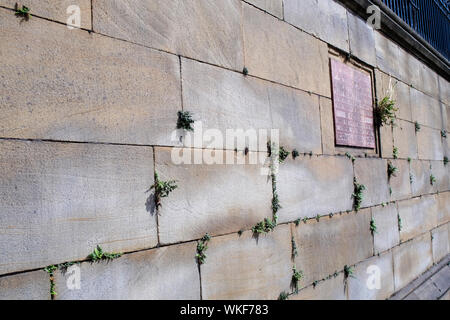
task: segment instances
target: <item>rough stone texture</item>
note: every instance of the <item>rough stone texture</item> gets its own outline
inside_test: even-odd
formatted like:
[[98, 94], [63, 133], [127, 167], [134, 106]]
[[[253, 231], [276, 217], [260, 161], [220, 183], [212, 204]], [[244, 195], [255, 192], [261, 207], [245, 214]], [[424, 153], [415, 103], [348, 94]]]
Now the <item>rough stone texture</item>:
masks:
[[243, 42], [241, 30], [241, 0], [205, 0], [189, 1], [167, 0], [138, 0], [130, 3], [119, 0], [93, 0], [93, 8], [94, 30], [100, 33], [174, 53], [236, 70], [243, 70]]
[[430, 233], [426, 233], [426, 234], [401, 245], [393, 249], [394, 265], [394, 276], [395, 290], [397, 291], [405, 286], [429, 268], [432, 264], [432, 253]]
[[284, 13], [286, 21], [307, 32], [312, 34], [329, 43], [347, 52], [349, 51], [348, 30], [346, 8], [331, 0], [304, 0], [300, 1], [294, 0], [284, 0]]
[[432, 238], [432, 242], [433, 258], [434, 263], [437, 263], [443, 259], [449, 252], [449, 232], [448, 228], [449, 224], [445, 224], [431, 231]]
[[437, 225], [437, 209], [435, 196], [431, 195], [398, 202], [398, 207], [399, 215], [402, 221], [402, 228], [400, 231], [400, 240], [404, 242], [432, 229]]
[[421, 63], [420, 73], [421, 79], [419, 87], [424, 92], [436, 99], [439, 99], [439, 86], [437, 74], [427, 66], [425, 64]]
[[[381, 255], [373, 257], [363, 262], [356, 265], [353, 276], [348, 278], [348, 295], [350, 300], [384, 300], [391, 296], [394, 291], [393, 257], [391, 251]], [[379, 275], [380, 279], [379, 288], [376, 287], [377, 283], [373, 279]], [[379, 269], [375, 269], [376, 266]]]
[[412, 196], [418, 196], [431, 193], [433, 188], [430, 183], [430, 174], [431, 176], [430, 161], [412, 160], [410, 166], [410, 172], [412, 181], [411, 186]]
[[263, 10], [268, 12], [268, 13], [272, 14], [281, 19], [283, 18], [283, 0], [246, 0], [246, 2], [250, 3]]
[[245, 62], [250, 74], [284, 84], [329, 97], [331, 96], [328, 52], [327, 45], [311, 36], [289, 25], [270, 16], [251, 6], [244, 3], [244, 17], [243, 26], [245, 42]]
[[381, 154], [383, 158], [393, 158], [393, 149], [394, 145], [393, 140], [393, 127], [391, 126], [385, 125], [381, 127], [380, 128], [381, 149]]
[[432, 160], [442, 160], [444, 155], [443, 150], [443, 145], [440, 130], [433, 129], [428, 127], [422, 126], [419, 132], [417, 132], [418, 153], [419, 159]]
[[420, 70], [422, 66], [418, 59], [411, 54], [399, 47], [398, 49], [399, 55], [399, 69], [400, 77], [403, 81], [409, 85], [413, 85], [416, 88], [420, 88], [422, 79], [421, 78]]
[[417, 145], [415, 128], [415, 124], [411, 122], [401, 120], [397, 120], [395, 125], [393, 129], [394, 146], [398, 148], [398, 158], [405, 159], [409, 158], [413, 159], [417, 159], [418, 156]]
[[153, 183], [153, 153], [151, 148], [141, 147], [37, 142], [1, 141], [0, 146], [0, 174], [2, 181], [0, 188], [0, 259], [0, 274], [31, 269], [64, 262], [84, 259], [98, 244], [108, 251], [129, 251], [151, 247], [157, 245], [156, 219], [146, 210], [147, 190]]
[[[240, 74], [193, 61], [183, 59], [183, 96], [184, 108], [193, 112], [195, 116], [202, 121], [203, 130], [209, 128], [218, 129], [225, 138], [227, 129], [255, 130], [256, 136], [259, 129], [279, 129], [280, 138], [279, 143], [291, 150], [295, 148], [300, 152], [308, 152], [312, 151], [316, 154], [321, 154], [320, 118], [318, 97], [304, 92], [250, 77], [246, 77]], [[267, 143], [259, 140], [256, 147], [249, 146], [249, 150], [267, 151]], [[218, 141], [212, 145], [223, 150], [224, 142]], [[270, 131], [266, 131], [268, 140], [270, 138]]]
[[396, 173], [390, 177], [389, 182], [392, 191], [391, 200], [400, 200], [412, 197], [411, 196], [411, 189], [410, 176], [409, 163], [405, 160], [392, 160], [391, 163], [398, 169]]
[[363, 184], [366, 188], [363, 192], [363, 199], [361, 207], [367, 207], [377, 205], [383, 203], [388, 202], [390, 198], [387, 171], [387, 160], [372, 158], [357, 158], [354, 165], [355, 176], [359, 184]]
[[440, 100], [448, 106], [450, 105], [450, 87], [449, 82], [444, 79], [444, 78], [438, 75], [438, 80], [440, 96]]
[[155, 300], [179, 300], [177, 299], [188, 300], [200, 299], [200, 284], [198, 268], [195, 257], [196, 247], [195, 243], [184, 244], [161, 248], [129, 254], [110, 262], [84, 263], [80, 264], [80, 290], [69, 289], [67, 284], [70, 280], [73, 273], [68, 272], [64, 274], [59, 270], [55, 275], [55, 279], [57, 295], [55, 299], [62, 300]]
[[50, 300], [50, 282], [49, 275], [43, 270], [42, 270], [2, 277], [0, 279], [0, 300]]
[[437, 191], [442, 192], [450, 190], [450, 179], [449, 174], [448, 163], [446, 167], [443, 161], [430, 161], [431, 168], [431, 172], [436, 179], [436, 181], [433, 186], [432, 188], [433, 192]]
[[299, 291], [299, 293], [289, 297], [289, 300], [346, 300], [346, 294], [345, 290], [344, 275], [342, 271], [337, 277], [333, 277], [324, 281], [320, 281], [315, 287], [311, 285]]
[[64, 23], [67, 23], [69, 18], [73, 13], [71, 10], [68, 14], [67, 12], [68, 8], [72, 5], [78, 5], [80, 8], [81, 28], [91, 29], [92, 26], [91, 21], [91, 0], [79, 0], [75, 1], [71, 0], [24, 0], [20, 1], [14, 0], [0, 0], [0, 6], [13, 9], [15, 8], [15, 4], [18, 3], [20, 8], [24, 5], [28, 7], [32, 16], [40, 17]]
[[373, 242], [369, 227], [371, 216], [369, 208], [356, 213], [352, 213], [332, 216], [332, 218], [326, 217], [321, 218], [319, 222], [312, 220], [305, 224], [301, 223], [298, 227], [292, 226], [294, 236], [298, 250], [298, 256], [294, 259], [298, 270], [302, 270], [304, 274], [304, 278], [302, 283], [309, 285], [316, 280], [320, 280], [332, 274], [336, 271], [342, 271], [345, 265], [352, 265], [373, 255]]
[[377, 66], [384, 72], [395, 77], [399, 77], [399, 49], [397, 45], [379, 32], [375, 32], [375, 44], [377, 60]]
[[290, 156], [279, 168], [279, 172], [277, 176], [277, 190], [282, 208], [279, 212], [279, 221], [284, 222], [293, 221], [299, 218], [308, 217], [314, 217], [318, 214], [325, 214], [334, 213], [342, 211], [351, 210], [353, 201], [351, 196], [353, 192], [353, 178], [351, 161], [344, 157], [312, 156], [301, 156], [294, 161]]
[[[210, 164], [196, 165], [193, 161], [189, 164], [178, 164], [172, 157], [172, 148], [155, 148], [156, 168], [161, 180], [176, 179], [178, 188], [172, 192], [168, 198], [162, 200], [162, 206], [159, 211], [159, 233], [161, 243], [166, 244], [201, 238], [205, 234], [217, 235], [249, 229], [257, 223], [267, 217], [271, 217], [272, 184], [267, 174], [261, 172], [262, 165], [256, 164], [237, 164], [235, 152], [230, 152], [234, 164], [225, 165], [226, 155], [222, 150], [215, 153], [220, 159], [225, 159], [223, 164]], [[191, 149], [179, 149], [176, 153], [191, 154], [193, 160], [195, 156]], [[251, 152], [245, 157], [248, 163], [248, 158], [258, 154]], [[212, 151], [205, 150], [203, 155], [209, 155]], [[201, 150], [197, 150], [197, 154], [202, 154]], [[264, 158], [268, 155], [261, 153]]]
[[438, 212], [437, 217], [437, 224], [440, 225], [446, 223], [450, 221], [450, 192], [444, 192], [446, 193], [441, 193], [437, 195], [436, 194], [437, 202], [437, 208]]
[[399, 238], [398, 215], [396, 203], [392, 203], [386, 206], [378, 206], [372, 208], [372, 217], [375, 221], [377, 228], [377, 232], [373, 233], [374, 239], [374, 253], [377, 254], [385, 251], [399, 244]]
[[276, 299], [282, 291], [288, 291], [292, 275], [291, 248], [291, 233], [288, 225], [280, 225], [271, 233], [255, 238], [250, 230], [240, 236], [236, 234], [213, 238], [208, 245], [207, 258], [206, 263], [201, 266], [202, 290], [202, 297], [207, 300], [226, 299]]
[[0, 50], [3, 62], [0, 72], [0, 104], [2, 108], [2, 116], [0, 120], [0, 137], [27, 138], [143, 144], [158, 144], [171, 145], [170, 134], [176, 125], [177, 110], [181, 109], [179, 63], [178, 58], [138, 46], [79, 30], [70, 30], [64, 26], [40, 19], [31, 19], [26, 23], [21, 23], [11, 12], [1, 9], [0, 14]]
[[376, 66], [375, 39], [374, 31], [372, 27], [368, 26], [365, 21], [357, 16], [347, 12], [349, 30], [350, 50], [353, 55], [372, 66]]
[[440, 102], [437, 100], [415, 89], [411, 88], [411, 101], [412, 117], [412, 121], [424, 125], [440, 130], [442, 127], [442, 118]]

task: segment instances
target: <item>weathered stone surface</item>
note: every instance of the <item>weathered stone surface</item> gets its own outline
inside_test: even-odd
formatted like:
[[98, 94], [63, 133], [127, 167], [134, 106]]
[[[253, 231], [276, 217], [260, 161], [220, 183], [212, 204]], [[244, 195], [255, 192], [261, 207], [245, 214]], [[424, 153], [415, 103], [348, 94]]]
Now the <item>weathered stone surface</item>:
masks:
[[255, 238], [250, 230], [241, 235], [235, 234], [214, 238], [209, 242], [206, 263], [201, 266], [202, 290], [202, 297], [207, 300], [226, 299], [276, 299], [282, 291], [288, 291], [292, 275], [291, 248], [291, 233], [288, 225], [280, 225], [271, 233]]
[[357, 16], [347, 12], [349, 30], [350, 50], [352, 54], [360, 59], [365, 62], [373, 66], [376, 66], [375, 39], [374, 31], [372, 27], [368, 26], [365, 21]]
[[415, 128], [415, 124], [411, 122], [401, 120], [397, 120], [395, 125], [393, 129], [394, 145], [398, 150], [398, 158], [405, 159], [409, 158], [413, 159], [417, 159], [418, 156], [417, 145]]
[[398, 169], [396, 173], [390, 177], [389, 182], [392, 191], [391, 200], [400, 200], [405, 199], [411, 197], [411, 189], [410, 176], [409, 163], [405, 160], [392, 160], [391, 163]]
[[395, 291], [397, 291], [405, 286], [429, 268], [432, 264], [432, 253], [430, 233], [426, 233], [426, 234], [401, 245], [393, 249], [394, 265], [394, 275]]
[[348, 29], [346, 9], [335, 1], [329, 0], [304, 0], [300, 1], [294, 0], [284, 0], [284, 12], [285, 20], [303, 30], [314, 35], [327, 42], [347, 52], [349, 51]]
[[431, 231], [432, 238], [432, 242], [433, 258], [434, 263], [437, 263], [449, 253], [449, 232], [448, 228], [449, 224], [445, 224]]
[[333, 277], [324, 281], [320, 281], [315, 287], [311, 285], [299, 291], [299, 293], [289, 297], [289, 300], [346, 300], [346, 294], [345, 290], [344, 275], [342, 271], [337, 277]]
[[441, 108], [441, 128], [447, 131], [448, 134], [450, 132], [449, 127], [450, 129], [450, 120], [449, 122], [450, 116], [450, 107], [446, 106], [445, 104], [441, 102], [440, 104]]
[[180, 299], [187, 300], [200, 299], [200, 284], [198, 268], [195, 257], [196, 243], [185, 244], [159, 248], [125, 255], [118, 259], [109, 262], [89, 263], [81, 263], [80, 268], [80, 290], [72, 289], [67, 285], [75, 274], [69, 272], [65, 273], [58, 271], [55, 275], [56, 290], [57, 294], [56, 298], [60, 300], [155, 300], [176, 300]]
[[438, 212], [437, 217], [437, 224], [440, 225], [446, 223], [450, 221], [450, 192], [446, 192], [444, 193], [440, 193], [436, 195], [437, 203], [437, 208]]
[[0, 259], [0, 274], [31, 269], [64, 262], [84, 259], [98, 244], [108, 251], [129, 251], [151, 247], [157, 245], [156, 219], [146, 210], [147, 190], [153, 183], [153, 153], [151, 148], [142, 147], [35, 142], [1, 141], [0, 146], [0, 174], [2, 181], [0, 188]]
[[250, 74], [284, 84], [329, 97], [331, 96], [328, 51], [327, 45], [319, 40], [251, 6], [244, 3], [244, 17], [243, 26], [245, 42], [245, 62]]
[[[10, 0], [0, 0], [0, 5], [11, 9], [15, 8], [15, 4], [18, 3], [20, 8], [24, 5], [28, 7], [32, 16], [40, 17], [64, 23], [68, 23], [68, 19], [74, 12], [71, 10], [67, 12], [70, 6], [75, 5], [79, 6], [80, 10], [81, 24], [81, 28], [91, 29], [92, 25], [91, 20], [91, 0], [80, 0], [76, 1], [70, 0], [28, 0], [24, 1]], [[72, 21], [68, 24], [73, 25]]]
[[440, 130], [442, 127], [442, 118], [440, 102], [438, 100], [431, 97], [415, 89], [411, 88], [411, 101], [412, 117], [412, 121], [424, 125]]
[[290, 156], [279, 168], [279, 172], [277, 176], [277, 190], [282, 208], [279, 212], [279, 221], [284, 222], [293, 221], [299, 218], [308, 217], [314, 217], [318, 214], [328, 214], [352, 209], [353, 178], [351, 161], [345, 157], [313, 156], [301, 156], [294, 160]]
[[434, 129], [428, 127], [422, 126], [419, 132], [417, 132], [418, 153], [419, 159], [432, 160], [442, 160], [444, 155], [443, 150], [443, 145], [440, 130]]
[[369, 228], [371, 216], [369, 208], [356, 213], [352, 213], [332, 216], [332, 218], [326, 217], [321, 218], [319, 222], [315, 220], [310, 220], [307, 224], [302, 223], [297, 227], [293, 227], [293, 232], [298, 250], [298, 256], [294, 259], [298, 270], [302, 270], [304, 274], [304, 278], [303, 283], [308, 285], [312, 283], [316, 280], [320, 280], [332, 274], [336, 271], [343, 270], [345, 265], [352, 265], [373, 255], [373, 242], [371, 233]]
[[0, 279], [0, 300], [50, 300], [50, 279], [48, 274], [42, 270], [2, 277]]
[[381, 154], [383, 158], [392, 158], [393, 156], [393, 149], [394, 145], [393, 140], [393, 127], [390, 125], [385, 125], [381, 127], [380, 128], [381, 149]]
[[398, 210], [402, 223], [402, 227], [400, 231], [400, 240], [404, 242], [432, 229], [437, 225], [436, 197], [432, 195], [426, 196], [398, 202]]
[[[258, 129], [279, 129], [280, 138], [279, 143], [291, 150], [295, 148], [300, 152], [308, 152], [312, 151], [316, 154], [321, 154], [320, 118], [318, 97], [304, 92], [250, 77], [245, 77], [241, 74], [189, 60], [183, 59], [182, 63], [184, 108], [193, 112], [202, 122], [203, 129], [212, 128], [220, 131], [225, 138], [227, 129], [254, 130], [255, 136], [259, 134]], [[265, 141], [260, 145], [259, 141], [256, 147], [249, 146], [250, 150], [267, 151], [267, 145]], [[208, 147], [224, 148], [224, 142], [216, 141]], [[270, 131], [266, 131], [267, 137], [270, 140]]]
[[387, 161], [382, 159], [370, 158], [357, 158], [354, 165], [355, 176], [359, 184], [363, 184], [366, 188], [363, 192], [363, 198], [361, 207], [367, 207], [377, 205], [383, 203], [388, 202], [390, 198], [389, 187], [387, 173]]
[[375, 222], [377, 227], [377, 231], [373, 234], [374, 238], [374, 253], [377, 254], [385, 251], [399, 244], [399, 238], [398, 215], [396, 203], [392, 203], [386, 206], [378, 206], [372, 208], [372, 216]]
[[422, 66], [418, 59], [400, 47], [398, 48], [399, 56], [399, 69], [400, 77], [403, 81], [409, 85], [413, 85], [416, 88], [420, 88], [422, 79], [421, 78], [420, 70]]
[[440, 96], [440, 100], [448, 106], [450, 105], [450, 87], [449, 82], [442, 77], [438, 75], [438, 80]]
[[283, 0], [247, 0], [246, 2], [250, 3], [263, 10], [268, 12], [269, 13], [274, 15], [279, 18], [283, 19]]
[[442, 192], [450, 190], [450, 181], [448, 165], [446, 166], [445, 166], [443, 161], [430, 161], [431, 171], [432, 175], [435, 177], [436, 181], [433, 185], [432, 188], [433, 192], [437, 191]]
[[412, 196], [418, 196], [426, 194], [432, 193], [433, 189], [430, 183], [430, 178], [431, 174], [430, 163], [429, 161], [416, 160], [412, 160], [410, 166], [410, 172], [412, 181], [411, 186]]
[[4, 137], [45, 139], [143, 144], [154, 144], [173, 145], [170, 139], [170, 133], [175, 128], [177, 119], [177, 110], [181, 110], [179, 62], [177, 57], [155, 51], [142, 47], [79, 30], [70, 30], [65, 26], [40, 19], [31, 19], [26, 23], [21, 23], [10, 11], [0, 10], [0, 48], [3, 58], [0, 73], [0, 104], [2, 108], [2, 116], [0, 120], [0, 136]]
[[377, 60], [377, 66], [384, 72], [395, 77], [399, 77], [399, 49], [397, 45], [379, 32], [375, 32], [375, 44]]
[[[394, 292], [393, 256], [391, 251], [381, 255], [373, 257], [363, 262], [356, 265], [353, 276], [348, 278], [348, 294], [350, 300], [384, 300], [391, 296]], [[380, 283], [377, 283], [375, 279], [379, 276]]]
[[439, 87], [437, 74], [426, 65], [422, 63], [421, 62], [420, 75], [421, 79], [419, 87], [424, 92], [436, 99], [439, 99]]
[[235, 0], [224, 1], [218, 0], [185, 1], [171, 0], [135, 0], [132, 5], [120, 0], [94, 0], [93, 5], [94, 28], [96, 32], [178, 54], [203, 61], [237, 70], [243, 70], [243, 42], [241, 28], [241, 1]]
[[[197, 150], [195, 154], [191, 149], [185, 149], [155, 148], [156, 170], [162, 180], [176, 180], [178, 188], [172, 192], [168, 198], [162, 200], [162, 206], [159, 211], [159, 233], [161, 243], [166, 244], [201, 238], [205, 234], [217, 235], [249, 229], [257, 223], [267, 217], [271, 217], [272, 184], [267, 174], [261, 172], [262, 164], [249, 164], [249, 157], [258, 156], [258, 154], [251, 152], [246, 156], [246, 164], [237, 164], [237, 157], [234, 151], [229, 151], [233, 164], [226, 164], [226, 153], [219, 151]], [[209, 161], [206, 157], [212, 154], [222, 160], [224, 164], [215, 164], [211, 162], [205, 162], [201, 164], [179, 164], [176, 159], [178, 154], [190, 155], [189, 159], [195, 160], [194, 157], [204, 154], [204, 161]], [[266, 153], [261, 153], [264, 158], [268, 157]]]

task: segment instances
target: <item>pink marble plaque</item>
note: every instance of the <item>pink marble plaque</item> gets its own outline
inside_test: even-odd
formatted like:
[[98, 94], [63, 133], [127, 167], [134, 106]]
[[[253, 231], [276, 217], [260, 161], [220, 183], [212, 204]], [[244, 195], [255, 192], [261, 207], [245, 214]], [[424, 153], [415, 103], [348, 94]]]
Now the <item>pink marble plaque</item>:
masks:
[[359, 147], [374, 149], [375, 147], [374, 123], [373, 118], [373, 104], [371, 79], [370, 75], [334, 59], [331, 59], [331, 66], [334, 116], [335, 126], [335, 137], [336, 145]]

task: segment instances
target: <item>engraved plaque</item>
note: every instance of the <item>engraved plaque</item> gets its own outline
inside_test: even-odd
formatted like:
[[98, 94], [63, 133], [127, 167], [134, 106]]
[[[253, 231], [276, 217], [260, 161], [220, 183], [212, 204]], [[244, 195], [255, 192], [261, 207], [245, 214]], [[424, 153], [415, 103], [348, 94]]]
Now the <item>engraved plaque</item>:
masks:
[[359, 147], [375, 149], [374, 123], [373, 118], [373, 103], [371, 78], [369, 74], [365, 73], [334, 59], [331, 59], [331, 66], [334, 116], [335, 126], [335, 137], [336, 145]]

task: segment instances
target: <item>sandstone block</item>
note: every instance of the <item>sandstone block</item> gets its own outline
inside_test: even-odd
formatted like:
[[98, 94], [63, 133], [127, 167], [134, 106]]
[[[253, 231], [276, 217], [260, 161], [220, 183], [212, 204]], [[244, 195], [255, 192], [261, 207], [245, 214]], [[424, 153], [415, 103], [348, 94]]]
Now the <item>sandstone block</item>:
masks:
[[387, 173], [387, 160], [372, 158], [357, 158], [354, 165], [355, 176], [359, 184], [363, 184], [365, 187], [363, 194], [363, 200], [361, 206], [366, 207], [377, 205], [389, 201], [390, 197]]
[[411, 188], [409, 164], [406, 160], [392, 160], [391, 163], [398, 169], [396, 173], [390, 177], [389, 182], [392, 192], [391, 196], [392, 200], [400, 200], [405, 199], [411, 197]]
[[375, 44], [377, 61], [377, 65], [381, 70], [387, 74], [392, 76], [399, 77], [399, 49], [397, 45], [379, 32], [375, 32]]
[[290, 296], [288, 300], [346, 300], [346, 293], [344, 279], [344, 275], [341, 271], [337, 277], [333, 277], [324, 281], [320, 281], [315, 287], [311, 285], [299, 291], [299, 293], [295, 295]]
[[382, 206], [372, 207], [372, 216], [375, 222], [377, 227], [377, 232], [373, 233], [374, 239], [374, 253], [377, 254], [385, 251], [399, 244], [399, 238], [398, 215], [397, 208], [396, 204], [392, 203], [384, 207]]
[[283, 18], [283, 0], [247, 0], [247, 2], [252, 4], [261, 9], [268, 12], [268, 13], [272, 14], [281, 19]]
[[409, 158], [413, 159], [417, 159], [418, 155], [417, 138], [416, 140], [415, 124], [411, 122], [400, 120], [399, 119], [393, 129], [394, 141], [394, 146], [398, 148], [398, 158], [405, 159]]
[[434, 129], [427, 127], [422, 126], [421, 130], [417, 133], [418, 153], [419, 159], [430, 160], [442, 160], [444, 155], [444, 145], [442, 142], [441, 134], [440, 130]]
[[416, 160], [412, 160], [410, 165], [411, 183], [411, 189], [413, 196], [418, 196], [426, 194], [432, 193], [433, 187], [430, 183], [431, 170], [429, 161]]
[[431, 231], [432, 239], [432, 243], [433, 259], [434, 263], [439, 263], [449, 252], [449, 232], [448, 228], [449, 224], [447, 223]]
[[50, 279], [48, 274], [44, 270], [36, 271], [13, 275], [0, 278], [0, 300], [50, 300]]
[[376, 67], [375, 39], [374, 30], [369, 26], [368, 26], [364, 20], [349, 12], [347, 13], [348, 19], [349, 30], [350, 50], [352, 54], [368, 64]]
[[398, 202], [398, 209], [402, 224], [402, 228], [400, 232], [400, 240], [404, 242], [411, 239], [436, 227], [437, 224], [436, 197], [431, 195]]

